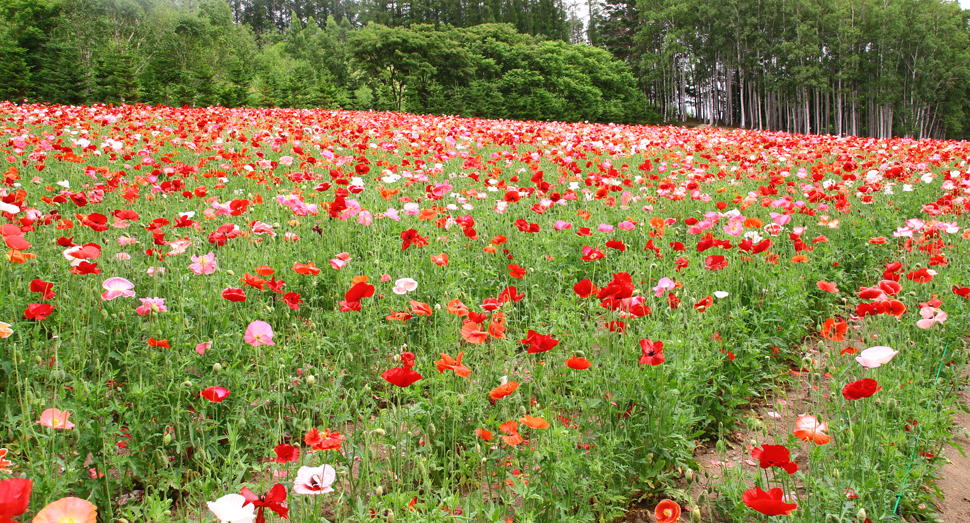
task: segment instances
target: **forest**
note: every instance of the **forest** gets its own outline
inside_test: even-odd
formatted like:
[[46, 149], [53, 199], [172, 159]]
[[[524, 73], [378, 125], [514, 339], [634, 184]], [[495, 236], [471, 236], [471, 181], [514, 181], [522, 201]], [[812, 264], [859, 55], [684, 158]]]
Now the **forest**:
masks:
[[560, 0], [418, 0], [407, 2], [380, 0], [0, 0], [0, 99], [64, 104], [135, 103], [189, 106], [332, 108], [438, 114], [505, 119], [639, 123], [699, 122], [712, 125], [813, 134], [960, 139], [970, 135], [970, 13], [949, 0], [741, 0], [702, 3], [697, 0], [590, 0], [583, 6], [588, 18]]

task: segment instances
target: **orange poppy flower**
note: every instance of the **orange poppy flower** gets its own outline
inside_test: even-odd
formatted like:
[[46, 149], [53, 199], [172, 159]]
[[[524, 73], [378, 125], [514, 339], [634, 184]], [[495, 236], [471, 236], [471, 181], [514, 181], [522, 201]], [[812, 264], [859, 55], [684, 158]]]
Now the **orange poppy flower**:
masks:
[[462, 300], [456, 298], [448, 302], [447, 307], [447, 311], [452, 314], [460, 316], [467, 316], [469, 311], [467, 307], [460, 301]]
[[483, 428], [475, 429], [474, 433], [481, 438], [486, 441], [490, 441], [494, 438], [491, 432]]
[[364, 275], [356, 275], [352, 280], [351, 285], [353, 286], [358, 284], [359, 283], [366, 283], [368, 280], [368, 276]]
[[24, 263], [28, 260], [37, 258], [35, 254], [18, 251], [10, 249], [7, 253], [7, 258], [9, 262], [14, 263]]
[[95, 523], [97, 519], [97, 509], [94, 504], [86, 500], [74, 497], [66, 497], [51, 503], [42, 509], [33, 519], [33, 523], [57, 523], [67, 521], [77, 523]]
[[261, 265], [256, 268], [254, 272], [262, 276], [269, 276], [275, 274], [275, 270], [270, 267], [265, 265]]
[[470, 369], [461, 363], [464, 353], [460, 352], [458, 355], [457, 360], [444, 353], [440, 353], [442, 359], [435, 362], [439, 373], [442, 373], [446, 370], [452, 370], [457, 375], [461, 377], [469, 377], [471, 372]]
[[414, 300], [410, 300], [409, 303], [412, 309], [411, 311], [414, 315], [423, 316], [430, 316], [434, 313], [431, 308], [427, 303], [419, 302]]
[[821, 334], [827, 339], [838, 341], [843, 341], [847, 330], [847, 323], [843, 320], [840, 319], [837, 324], [834, 319], [830, 318], [823, 323]]
[[505, 327], [504, 323], [499, 322], [493, 318], [493, 321], [489, 324], [488, 329], [488, 334], [495, 338], [500, 339], [507, 339], [505, 332]]
[[664, 499], [658, 504], [655, 510], [655, 517], [658, 523], [676, 523], [681, 515], [681, 509], [678, 503], [668, 499]]
[[502, 440], [507, 444], [511, 446], [516, 446], [524, 441], [520, 434], [518, 432], [516, 420], [503, 423], [499, 428], [507, 435], [502, 436]]
[[507, 239], [507, 237], [503, 235], [496, 235], [491, 241], [492, 244], [497, 246], [506, 243]]
[[431, 255], [431, 261], [439, 266], [447, 266], [449, 262], [447, 253], [443, 253], [438, 255]]
[[495, 388], [490, 391], [489, 397], [493, 400], [500, 399], [510, 395], [516, 391], [519, 385], [516, 381], [510, 381], [506, 383]]
[[298, 263], [293, 265], [292, 269], [297, 273], [303, 275], [316, 275], [320, 273], [321, 269], [315, 267], [314, 262], [310, 262], [306, 264], [302, 264]]
[[576, 212], [578, 216], [585, 220], [588, 220], [592, 216], [590, 212], [585, 210], [580, 210]]
[[489, 245], [485, 247], [484, 246], [483, 251], [488, 253], [493, 254], [497, 251], [494, 245]]
[[480, 325], [474, 322], [468, 321], [462, 326], [461, 335], [467, 342], [478, 345], [483, 344], [488, 337], [488, 333], [481, 330]]
[[807, 256], [799, 254], [800, 255], [795, 255], [791, 260], [792, 263], [804, 263], [808, 261], [808, 260]]
[[835, 283], [829, 282], [823, 280], [816, 283], [816, 284], [819, 289], [826, 292], [835, 293], [840, 293]]
[[550, 424], [547, 421], [540, 417], [525, 416], [525, 417], [519, 419], [518, 421], [534, 429], [544, 429], [549, 428]]

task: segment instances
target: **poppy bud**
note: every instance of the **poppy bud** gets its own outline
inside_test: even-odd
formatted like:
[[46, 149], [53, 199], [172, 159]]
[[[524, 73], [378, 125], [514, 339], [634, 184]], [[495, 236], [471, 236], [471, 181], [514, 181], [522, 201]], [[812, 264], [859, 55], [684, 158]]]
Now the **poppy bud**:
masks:
[[118, 319], [118, 314], [114, 313], [110, 315], [110, 317], [111, 319], [116, 320]]
[[378, 485], [374, 492], [375, 495], [378, 496], [382, 496], [383, 494], [383, 487]]
[[125, 316], [123, 312], [119, 312], [117, 316], [119, 318], [117, 319], [124, 320], [125, 318]]
[[234, 276], [234, 271], [232, 270], [227, 270], [226, 273], [230, 276]]
[[687, 469], [685, 472], [685, 478], [689, 481], [693, 481], [694, 477], [694, 473], [692, 469]]
[[314, 376], [312, 375], [308, 375], [306, 378], [306, 383], [309, 385], [313, 385], [315, 382], [316, 381]]
[[520, 416], [524, 416], [528, 413], [527, 412], [525, 407], [520, 405], [518, 411], [518, 415]]
[[101, 315], [103, 319], [107, 320], [109, 316], [109, 314], [107, 310], [102, 309], [101, 311]]
[[182, 382], [182, 386], [186, 388], [190, 388], [194, 385], [193, 384], [190, 380], [186, 380]]
[[172, 438], [171, 434], [165, 434], [163, 437], [163, 446], [166, 446], [170, 444], [172, 440]]
[[700, 523], [702, 518], [701, 515], [701, 510], [698, 508], [694, 508], [696, 509], [692, 510], [690, 520], [691, 518], [691, 523]]
[[395, 520], [394, 512], [392, 510], [388, 509], [386, 513], [386, 514], [385, 518], [388, 523], [393, 523]]
[[432, 423], [430, 423], [428, 427], [428, 433], [430, 436], [434, 436], [436, 432], [436, 426]]
[[867, 518], [867, 513], [865, 509], [864, 508], [860, 508], [857, 514], [856, 519], [858, 521], [865, 521]]
[[585, 358], [585, 352], [583, 351], [575, 351], [574, 354], [577, 357], [581, 358]]
[[127, 519], [123, 518], [119, 518], [115, 520], [116, 522], [117, 523], [129, 523], [129, 521]]
[[384, 436], [386, 433], [386, 431], [385, 430], [381, 428], [377, 428], [372, 431], [373, 434], [380, 436]]
[[237, 422], [238, 426], [241, 427], [245, 427], [246, 425], [246, 418], [242, 417], [240, 417]]
[[214, 372], [219, 373], [222, 371], [222, 365], [218, 362], [213, 364], [212, 369]]
[[34, 360], [36, 365], [41, 365], [43, 361], [41, 357], [39, 356], [35, 356]]

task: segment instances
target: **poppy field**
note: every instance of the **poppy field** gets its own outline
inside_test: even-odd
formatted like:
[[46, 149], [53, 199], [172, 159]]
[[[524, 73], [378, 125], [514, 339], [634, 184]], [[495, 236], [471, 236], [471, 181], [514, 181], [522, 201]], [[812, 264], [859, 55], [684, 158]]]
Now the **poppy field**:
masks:
[[15, 521], [382, 521], [558, 522], [621, 521], [646, 510], [650, 521], [920, 521], [930, 519], [966, 357], [970, 171], [970, 143], [800, 135], [759, 131], [500, 121], [385, 113], [309, 110], [21, 105], [0, 104], [0, 207], [4, 248], [0, 266], [0, 522]]

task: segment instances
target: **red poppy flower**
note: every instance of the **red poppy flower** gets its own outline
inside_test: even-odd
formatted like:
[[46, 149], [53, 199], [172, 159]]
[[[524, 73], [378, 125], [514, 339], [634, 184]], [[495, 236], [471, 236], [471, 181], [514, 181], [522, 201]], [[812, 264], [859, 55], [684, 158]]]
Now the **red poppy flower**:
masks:
[[271, 461], [283, 464], [290, 462], [297, 461], [299, 458], [300, 452], [298, 448], [288, 444], [280, 444], [275, 447], [274, 450], [276, 457], [271, 459]]
[[788, 515], [797, 508], [797, 504], [788, 504], [783, 501], [784, 494], [781, 488], [776, 488], [766, 492], [760, 488], [756, 488], [745, 491], [742, 496], [742, 502], [748, 507], [758, 512], [768, 516], [781, 515]]
[[510, 264], [508, 267], [510, 276], [514, 278], [521, 279], [526, 275], [526, 268], [521, 267], [517, 264]]
[[427, 238], [421, 236], [416, 229], [411, 228], [402, 232], [400, 236], [402, 240], [402, 251], [407, 249], [412, 245], [418, 247], [422, 247], [428, 245], [428, 241]]
[[625, 331], [626, 325], [624, 321], [620, 320], [614, 320], [616, 321], [611, 321], [606, 324], [606, 328], [611, 332], [616, 332], [621, 333]]
[[149, 338], [148, 345], [152, 347], [156, 347], [171, 348], [167, 339], [157, 340], [153, 338]]
[[49, 300], [54, 298], [56, 294], [53, 290], [53, 283], [47, 282], [40, 279], [35, 279], [30, 282], [30, 291], [36, 293], [42, 294], [42, 299]]
[[906, 276], [909, 280], [914, 281], [918, 283], [926, 283], [931, 281], [937, 273], [933, 270], [925, 268], [922, 268], [917, 270], [909, 272]]
[[840, 318], [837, 324], [834, 319], [830, 318], [823, 323], [822, 332], [822, 336], [828, 339], [836, 341], [843, 341], [847, 330], [847, 323]]
[[606, 242], [606, 247], [618, 250], [623, 253], [626, 249], [625, 244], [619, 240], [613, 239]]
[[228, 301], [237, 302], [246, 302], [246, 297], [244, 291], [240, 288], [227, 288], [222, 291], [222, 297]]
[[966, 287], [962, 287], [958, 285], [953, 285], [951, 289], [953, 293], [965, 299], [970, 299], [970, 288]]
[[582, 251], [583, 255], [581, 256], [581, 260], [586, 261], [593, 261], [605, 258], [605, 254], [604, 254], [596, 248], [588, 246], [583, 246]]
[[514, 303], [521, 301], [524, 297], [524, 293], [518, 293], [516, 286], [509, 286], [501, 292], [498, 297], [498, 302], [503, 303], [510, 301]]
[[481, 307], [482, 309], [489, 312], [496, 310], [501, 307], [501, 302], [495, 298], [487, 298], [482, 302]]
[[686, 247], [683, 243], [674, 241], [675, 242], [670, 242], [670, 247], [671, 247], [673, 251], [677, 252], [686, 251]]
[[862, 299], [876, 299], [884, 295], [884, 292], [879, 286], [869, 287], [870, 288], [864, 287], [860, 288], [860, 290], [857, 294], [858, 297]]
[[632, 296], [634, 289], [631, 274], [624, 272], [622, 273], [615, 273], [612, 281], [605, 287], [600, 289], [597, 295], [598, 299], [602, 300], [611, 299], [619, 299], [628, 298]]
[[663, 341], [657, 341], [655, 342], [649, 339], [641, 339], [639, 342], [642, 351], [642, 355], [639, 359], [639, 363], [655, 366], [664, 363], [665, 359], [663, 352]]
[[683, 269], [687, 268], [689, 265], [689, 259], [682, 257], [678, 257], [675, 262], [675, 268], [676, 266], [675, 272], [679, 272]]
[[906, 305], [897, 300], [889, 300], [876, 304], [877, 310], [880, 313], [892, 315], [898, 318], [906, 312]]
[[308, 264], [302, 264], [298, 263], [294, 264], [292, 268], [294, 272], [303, 275], [315, 275], [319, 274], [321, 270], [315, 266], [313, 262], [309, 262]]
[[584, 370], [590, 368], [592, 364], [590, 361], [582, 357], [576, 356], [565, 360], [565, 365], [571, 369], [578, 370]]
[[576, 283], [573, 287], [574, 292], [581, 298], [587, 298], [597, 293], [599, 290], [589, 279], [585, 279]]
[[214, 403], [219, 403], [226, 399], [231, 393], [228, 389], [220, 386], [216, 386], [212, 387], [208, 387], [201, 392], [202, 397]]
[[0, 521], [12, 521], [12, 518], [17, 517], [24, 513], [28, 509], [30, 497], [32, 489], [32, 481], [20, 478], [11, 478], [0, 481]]
[[97, 263], [88, 262], [87, 260], [83, 260], [81, 263], [73, 267], [69, 270], [72, 274], [81, 275], [85, 275], [92, 274], [96, 275], [101, 274], [101, 269], [97, 267]]
[[268, 508], [279, 515], [281, 519], [286, 519], [288, 514], [288, 509], [282, 504], [286, 501], [287, 493], [286, 488], [282, 485], [278, 483], [262, 498], [258, 497], [247, 488], [243, 486], [241, 493], [246, 500], [243, 506], [251, 504], [257, 508], [257, 515], [254, 523], [265, 523], [266, 519], [263, 511]]
[[24, 316], [25, 319], [32, 320], [43, 321], [52, 313], [54, 306], [49, 304], [31, 304], [25, 309]]
[[590, 228], [586, 227], [581, 227], [577, 230], [576, 234], [582, 236], [592, 236], [592, 231]]
[[787, 447], [779, 445], [765, 445], [761, 448], [756, 448], [752, 450], [752, 457], [760, 461], [759, 465], [763, 469], [767, 469], [773, 466], [780, 467], [790, 474], [792, 474], [798, 470], [798, 465], [790, 461], [790, 453]]
[[677, 297], [673, 292], [669, 292], [667, 297], [668, 301], [669, 307], [674, 310], [678, 308], [681, 302], [680, 298]]
[[406, 387], [423, 378], [422, 375], [412, 369], [414, 365], [415, 355], [410, 352], [405, 352], [400, 355], [402, 366], [390, 369], [382, 373], [382, 378], [394, 385], [400, 387]]
[[883, 388], [875, 380], [867, 378], [846, 384], [842, 390], [843, 397], [850, 401], [870, 397]]
[[492, 244], [497, 246], [506, 243], [507, 239], [508, 238], [502, 235], [496, 235], [491, 241]]
[[287, 306], [293, 310], [299, 310], [300, 304], [304, 303], [303, 302], [300, 293], [293, 292], [289, 292], [282, 296], [283, 301]]
[[723, 256], [717, 255], [713, 255], [707, 257], [705, 261], [705, 269], [710, 270], [721, 270], [727, 267], [729, 263]]
[[342, 442], [346, 437], [338, 432], [325, 429], [322, 433], [316, 428], [311, 428], [304, 437], [304, 442], [314, 450], [324, 451], [327, 450], [340, 450]]
[[552, 335], [541, 335], [529, 328], [526, 339], [520, 340], [520, 344], [529, 345], [528, 352], [530, 354], [534, 354], [548, 351], [558, 345], [559, 341], [552, 338]]
[[703, 313], [710, 307], [713, 305], [713, 297], [707, 296], [698, 302], [694, 304], [694, 308], [699, 312]]

